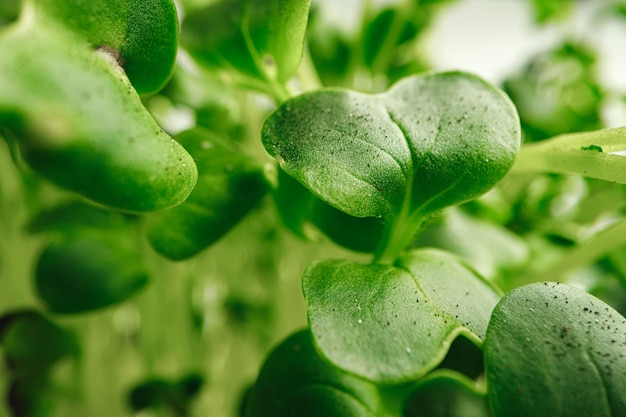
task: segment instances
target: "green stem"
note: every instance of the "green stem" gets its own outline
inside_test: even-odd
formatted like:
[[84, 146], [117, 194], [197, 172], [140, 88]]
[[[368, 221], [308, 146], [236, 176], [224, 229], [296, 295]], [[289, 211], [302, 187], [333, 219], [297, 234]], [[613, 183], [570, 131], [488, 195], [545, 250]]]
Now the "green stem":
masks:
[[257, 69], [262, 75], [266, 85], [266, 91], [273, 97], [277, 104], [281, 104], [293, 96], [286, 86], [279, 82], [276, 78], [276, 74], [269, 74], [268, 69], [264, 63], [263, 58], [257, 49], [248, 30], [249, 25], [248, 20], [248, 16], [246, 13], [242, 19], [242, 31], [246, 45], [249, 51]]
[[372, 263], [383, 264], [393, 264], [398, 258], [414, 240], [422, 228], [424, 223], [424, 219], [420, 212], [413, 213], [413, 215], [409, 215], [407, 210], [403, 210], [400, 215], [393, 219], [386, 225], [385, 230], [378, 249], [376, 251]]
[[555, 280], [569, 272], [581, 268], [594, 262], [613, 251], [626, 245], [626, 220], [622, 220], [617, 223], [602, 231], [573, 248], [567, 253], [554, 265], [549, 268], [546, 272], [542, 274], [547, 280]]
[[414, 13], [415, 1], [409, 1], [405, 0], [398, 5], [389, 29], [385, 35], [383, 42], [379, 51], [372, 64], [372, 75], [381, 74], [385, 74], [387, 71], [399, 40], [405, 23], [406, 23], [406, 16], [410, 16]]
[[404, 415], [404, 406], [409, 398], [415, 390], [418, 384], [414, 382], [398, 386], [382, 387], [379, 390], [380, 397], [385, 417], [399, 417]]
[[626, 184], [626, 158], [617, 152], [626, 151], [626, 127], [619, 128], [562, 135], [548, 140], [523, 146], [510, 173], [549, 173], [572, 174]]
[[300, 84], [303, 91], [313, 91], [322, 88], [322, 83], [311, 56], [310, 51], [306, 44], [304, 46], [302, 60], [297, 72], [296, 77]]

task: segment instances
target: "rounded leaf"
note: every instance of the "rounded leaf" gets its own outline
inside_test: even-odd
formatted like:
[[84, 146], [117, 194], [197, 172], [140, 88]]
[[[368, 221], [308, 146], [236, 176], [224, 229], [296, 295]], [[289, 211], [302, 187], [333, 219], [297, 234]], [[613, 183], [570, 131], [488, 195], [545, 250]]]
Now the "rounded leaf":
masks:
[[374, 264], [366, 265], [344, 260], [331, 260], [315, 262], [305, 272], [303, 278], [303, 292], [307, 302], [308, 316], [315, 343], [322, 355], [340, 368], [381, 384], [406, 382], [424, 375], [440, 363], [457, 335], [464, 334], [478, 344], [484, 336], [491, 311], [499, 299], [498, 294], [472, 271], [449, 255], [435, 250], [413, 251], [403, 258], [398, 266]]
[[259, 162], [238, 150], [225, 139], [208, 131], [195, 129], [180, 134], [177, 138], [194, 159], [198, 168], [199, 176], [196, 186], [185, 202], [171, 209], [152, 214], [149, 219], [148, 236], [153, 247], [160, 253], [173, 260], [179, 260], [191, 257], [213, 244], [225, 234], [258, 204], [271, 187], [265, 176], [263, 167]]
[[0, 341], [8, 368], [14, 377], [23, 378], [30, 378], [46, 373], [53, 364], [65, 356], [77, 354], [79, 349], [74, 335], [63, 329], [35, 310], [21, 310], [7, 313], [0, 318]]
[[114, 232], [85, 232], [85, 233], [59, 239], [50, 243], [44, 250], [37, 263], [35, 277], [36, 290], [43, 301], [50, 310], [60, 313], [76, 313], [103, 308], [124, 301], [133, 295], [147, 283], [148, 277], [141, 262], [135, 241], [127, 236]]
[[505, 296], [495, 309], [488, 329], [484, 347], [486, 370], [490, 400], [495, 417], [564, 417], [568, 416], [591, 417], [603, 416], [622, 417], [626, 415], [626, 319], [605, 303], [577, 288], [557, 283], [535, 283], [514, 290]]
[[377, 389], [373, 384], [337, 369], [320, 358], [314, 347], [308, 330], [303, 330], [292, 335], [275, 348], [263, 365], [246, 407], [248, 417], [264, 417], [268, 416], [283, 417], [291, 416], [312, 417], [337, 417], [352, 416], [375, 417], [380, 407]]
[[205, 66], [221, 68], [238, 72], [246, 76], [266, 81], [274, 79], [282, 83], [287, 82], [297, 69], [301, 59], [308, 16], [310, 0], [222, 0], [186, 16], [182, 28], [182, 44]]
[[320, 198], [337, 208], [355, 217], [419, 217], [416, 221], [437, 210], [475, 198], [492, 188], [511, 168], [520, 145], [519, 121], [514, 106], [502, 91], [476, 76], [459, 72], [427, 74], [405, 78], [380, 95], [371, 95], [340, 89], [326, 89], [304, 94], [286, 102], [266, 120], [262, 133], [264, 145], [269, 153], [277, 158], [282, 168]]
[[0, 36], [0, 49], [4, 58], [0, 63], [0, 122], [17, 141], [24, 158], [32, 168], [59, 186], [76, 192], [98, 203], [121, 210], [133, 212], [152, 211], [169, 207], [183, 202], [194, 187], [197, 177], [196, 166], [189, 154], [160, 128], [146, 109], [123, 73], [104, 56], [89, 50], [86, 45], [76, 43], [75, 39], [56, 32], [11, 30]]
[[37, 24], [60, 26], [87, 41], [94, 49], [99, 48], [113, 53], [127, 75], [136, 91], [141, 94], [153, 93], [161, 89], [169, 78], [174, 65], [178, 46], [178, 20], [176, 8], [173, 0], [34, 0]]

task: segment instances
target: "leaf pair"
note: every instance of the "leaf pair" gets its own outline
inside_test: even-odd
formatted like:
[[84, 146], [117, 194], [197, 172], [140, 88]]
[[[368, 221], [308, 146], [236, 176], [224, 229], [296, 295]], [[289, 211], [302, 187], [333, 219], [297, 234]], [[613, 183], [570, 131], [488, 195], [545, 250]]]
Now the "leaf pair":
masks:
[[[344, 362], [339, 363], [332, 358], [332, 365], [318, 357], [316, 349], [326, 357], [325, 347], [320, 345], [320, 338], [306, 331], [295, 334], [275, 349], [264, 364], [247, 406], [248, 417], [267, 415], [280, 416], [383, 416], [381, 401], [387, 396], [401, 402], [398, 406], [403, 416], [453, 416], [457, 417], [491, 415], [495, 417], [516, 416], [563, 417], [574, 415], [586, 417], [626, 415], [626, 406], [623, 395], [626, 385], [626, 319], [606, 304], [581, 290], [559, 283], [535, 283], [514, 290], [503, 298], [493, 310], [483, 346], [486, 370], [489, 406], [474, 382], [456, 372], [444, 369], [436, 371], [418, 380], [414, 386], [382, 386], [382, 380], [376, 384], [344, 372]], [[357, 356], [363, 352], [361, 345], [370, 343], [366, 337], [354, 341], [344, 356]], [[402, 338], [391, 326], [383, 327], [378, 331], [387, 333], [389, 346]], [[379, 361], [396, 357], [392, 354], [371, 357], [370, 369], [380, 367]], [[359, 311], [386, 308], [364, 304], [350, 306]], [[325, 333], [323, 338], [333, 338], [340, 342], [347, 339], [340, 334]], [[352, 320], [354, 315], [349, 310], [344, 314], [346, 322]], [[311, 322], [312, 330], [316, 332], [316, 320]], [[353, 332], [347, 325], [342, 331]]]
[[370, 417], [390, 415], [384, 411], [384, 398], [389, 395], [401, 401], [394, 408], [399, 408], [405, 417], [452, 417], [484, 416], [488, 406], [484, 396], [477, 392], [471, 381], [459, 374], [448, 371], [439, 371], [421, 381], [417, 384], [404, 387], [393, 387], [383, 390], [372, 383], [336, 369], [320, 358], [315, 349], [309, 331], [299, 331], [282, 342], [268, 357], [245, 405], [246, 417], [274, 416], [329, 417]]
[[262, 132], [263, 142], [268, 152], [278, 160], [283, 170], [328, 204], [354, 217], [379, 217], [384, 219], [386, 230], [378, 250], [380, 259], [391, 261], [408, 245], [426, 217], [440, 209], [472, 199], [487, 191], [503, 178], [512, 165], [520, 145], [519, 121], [514, 107], [502, 92], [476, 76], [459, 72], [433, 73], [405, 78], [382, 94], [370, 95], [339, 89], [327, 89], [302, 95], [285, 103], [267, 119]]

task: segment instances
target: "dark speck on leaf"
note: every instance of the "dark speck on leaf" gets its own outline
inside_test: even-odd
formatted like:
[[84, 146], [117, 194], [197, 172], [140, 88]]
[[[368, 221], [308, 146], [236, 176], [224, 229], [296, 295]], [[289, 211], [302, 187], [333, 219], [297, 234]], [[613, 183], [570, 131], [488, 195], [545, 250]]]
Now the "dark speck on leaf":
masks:
[[591, 144], [593, 145], [591, 145], [587, 147], [581, 147], [581, 150], [599, 152], [603, 152], [603, 150], [601, 146]]

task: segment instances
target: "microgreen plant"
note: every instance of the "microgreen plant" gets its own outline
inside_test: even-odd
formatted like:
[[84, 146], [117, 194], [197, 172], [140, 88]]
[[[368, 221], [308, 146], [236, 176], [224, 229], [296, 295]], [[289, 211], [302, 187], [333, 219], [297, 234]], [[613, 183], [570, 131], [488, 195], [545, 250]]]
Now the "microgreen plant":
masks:
[[[5, 365], [0, 372], [7, 416], [26, 417], [89, 415], [373, 417], [626, 416], [626, 218], [624, 211], [626, 128], [604, 124], [602, 104], [620, 100], [620, 93], [603, 86], [595, 70], [598, 58], [582, 38], [568, 39], [533, 56], [528, 64], [499, 84], [464, 69], [437, 71], [422, 51], [429, 26], [454, 0], [356, 2], [357, 25], [349, 30], [327, 19], [331, 4], [306, 0], [25, 0], [0, 2], [0, 213], [0, 343]], [[537, 25], [558, 27], [573, 14], [574, 2], [528, 1]], [[623, 6], [598, 6], [596, 24], [623, 19]]]

